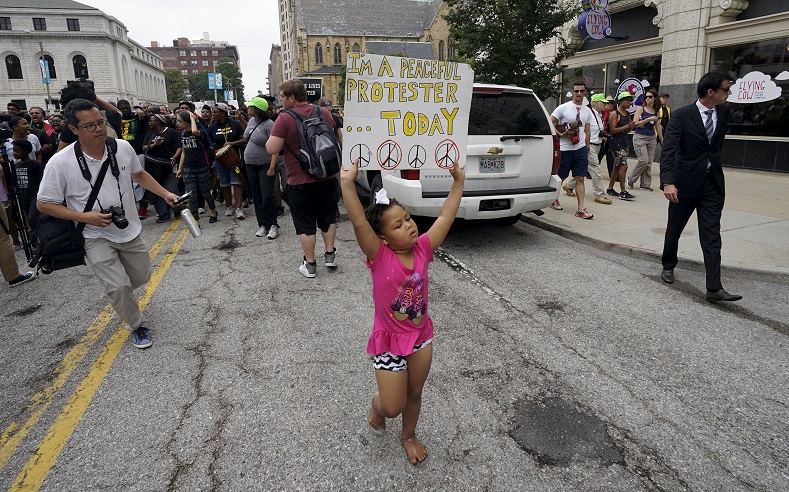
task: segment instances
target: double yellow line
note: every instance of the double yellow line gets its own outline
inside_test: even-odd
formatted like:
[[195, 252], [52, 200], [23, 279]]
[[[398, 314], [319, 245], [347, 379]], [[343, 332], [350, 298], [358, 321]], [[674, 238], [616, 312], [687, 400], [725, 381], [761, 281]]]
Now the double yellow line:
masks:
[[[9, 490], [38, 490], [79, 422], [130, 333], [121, 323], [106, 345], [55, 421], [50, 427], [37, 451], [28, 461]], [[46, 388], [32, 397], [25, 411], [26, 419], [20, 424], [21, 418], [9, 425], [0, 437], [0, 471], [4, 468], [27, 435], [33, 429], [71, 375], [93, 346], [113, 318], [114, 310], [108, 304], [90, 326], [83, 337], [66, 355], [54, 372], [55, 378]], [[144, 310], [188, 236], [188, 230], [183, 229], [155, 269], [139, 302], [140, 309]], [[149, 250], [151, 260], [156, 258], [182, 223], [176, 219]]]

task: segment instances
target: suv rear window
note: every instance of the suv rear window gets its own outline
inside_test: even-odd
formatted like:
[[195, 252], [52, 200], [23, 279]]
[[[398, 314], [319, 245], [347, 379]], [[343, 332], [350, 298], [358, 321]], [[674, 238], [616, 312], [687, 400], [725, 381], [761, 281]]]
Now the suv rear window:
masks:
[[496, 93], [474, 92], [472, 98], [468, 131], [468, 135], [550, 135], [551, 133], [548, 120], [536, 96], [532, 94], [506, 92]]

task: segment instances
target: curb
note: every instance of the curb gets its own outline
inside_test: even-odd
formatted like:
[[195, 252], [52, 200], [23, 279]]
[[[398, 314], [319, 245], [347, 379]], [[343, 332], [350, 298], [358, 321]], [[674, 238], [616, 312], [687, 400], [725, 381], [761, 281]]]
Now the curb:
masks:
[[[598, 249], [647, 261], [655, 261], [659, 264], [661, 254], [655, 251], [617, 243], [613, 243], [586, 236], [582, 234], [565, 229], [557, 225], [546, 222], [537, 218], [523, 214], [520, 220], [525, 223], [563, 237]], [[722, 265], [722, 269], [732, 271], [749, 276], [768, 277], [778, 281], [789, 281], [789, 273], [776, 272], [762, 268]], [[678, 266], [690, 270], [704, 272], [704, 267], [703, 261], [679, 257]]]

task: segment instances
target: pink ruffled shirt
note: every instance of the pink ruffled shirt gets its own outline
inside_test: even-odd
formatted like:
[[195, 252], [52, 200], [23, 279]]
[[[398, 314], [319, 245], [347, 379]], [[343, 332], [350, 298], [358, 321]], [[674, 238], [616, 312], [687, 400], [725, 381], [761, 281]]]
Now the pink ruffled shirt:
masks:
[[414, 269], [406, 268], [395, 253], [388, 247], [382, 243], [374, 262], [367, 261], [366, 265], [371, 271], [375, 311], [373, 331], [368, 341], [367, 354], [377, 355], [387, 352], [402, 356], [411, 355], [415, 346], [433, 338], [433, 322], [427, 312], [428, 294], [428, 265], [433, 259], [433, 253], [428, 236], [423, 233], [412, 248], [414, 256]]

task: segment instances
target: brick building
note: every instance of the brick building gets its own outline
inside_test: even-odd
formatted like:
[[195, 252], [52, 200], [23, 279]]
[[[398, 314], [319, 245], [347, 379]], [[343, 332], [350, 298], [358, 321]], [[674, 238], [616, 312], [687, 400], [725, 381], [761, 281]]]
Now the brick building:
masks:
[[[280, 48], [276, 53], [272, 49], [272, 56], [280, 57], [276, 61], [272, 59], [272, 66], [281, 67], [279, 81], [297, 77], [323, 78], [324, 95], [337, 105], [341, 69], [346, 63], [347, 54], [351, 52], [374, 52], [378, 54], [407, 54], [426, 58], [443, 60], [453, 57], [452, 42], [447, 25], [441, 14], [445, 6], [441, 0], [360, 0], [351, 6], [345, 0], [279, 0], [280, 35]], [[269, 84], [272, 93], [276, 93], [278, 87], [270, 76]], [[374, 51], [371, 47], [370, 42], [378, 42]]]
[[226, 58], [231, 59], [235, 65], [240, 67], [240, 59], [237, 47], [225, 41], [218, 41], [210, 40], [208, 32], [203, 32], [203, 39], [190, 41], [188, 38], [182, 37], [173, 40], [172, 46], [160, 46], [157, 41], [151, 41], [149, 50], [162, 58], [164, 70], [175, 69], [179, 70], [184, 78], [190, 75], [205, 71], [213, 71], [219, 60]]
[[46, 107], [48, 98], [39, 64], [41, 56], [48, 62], [51, 100], [50, 109], [59, 109], [59, 93], [67, 81], [81, 78], [93, 80], [97, 96], [109, 101], [124, 98], [136, 103], [144, 100], [159, 104], [166, 103], [165, 78], [161, 59], [141, 45], [128, 37], [128, 31], [121, 21], [95, 8], [70, 0], [0, 0], [0, 57], [5, 67], [0, 76], [0, 105], [13, 100], [24, 109], [34, 106]]

